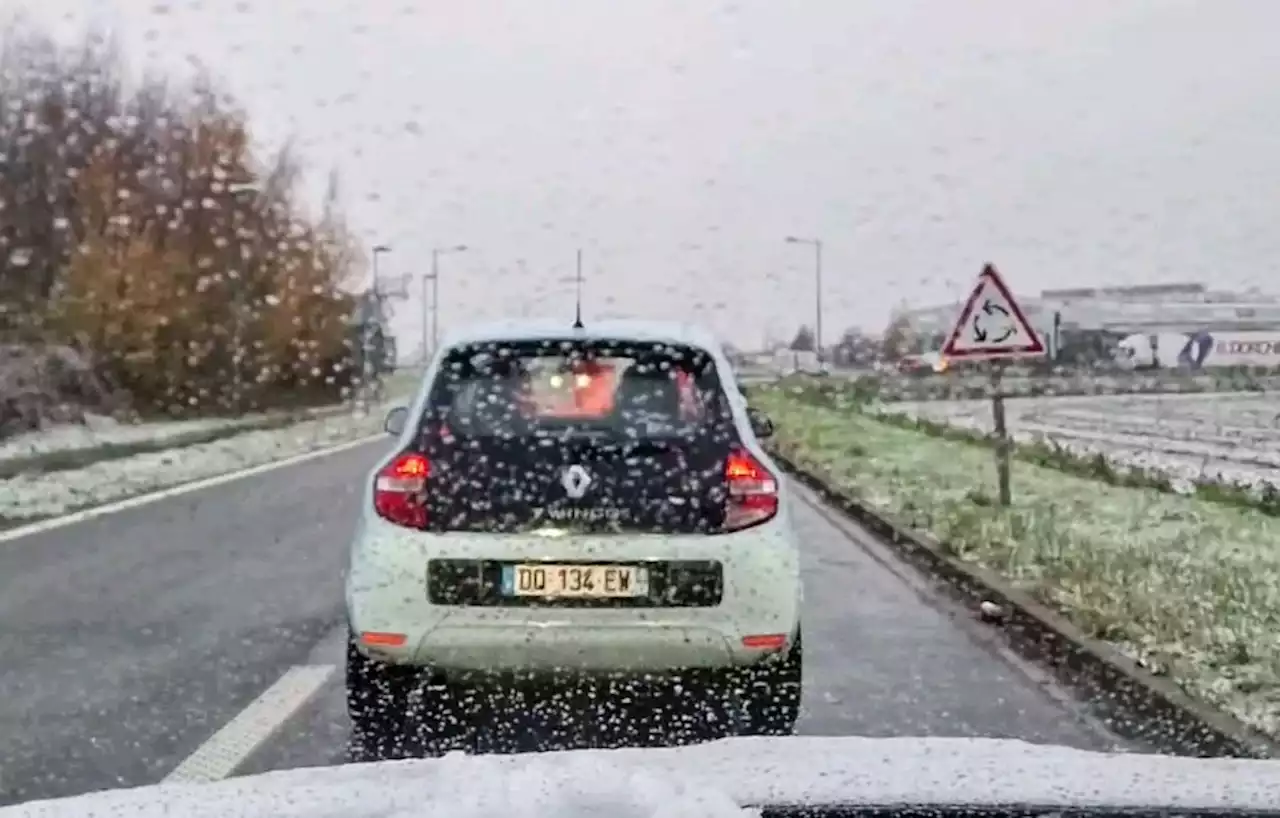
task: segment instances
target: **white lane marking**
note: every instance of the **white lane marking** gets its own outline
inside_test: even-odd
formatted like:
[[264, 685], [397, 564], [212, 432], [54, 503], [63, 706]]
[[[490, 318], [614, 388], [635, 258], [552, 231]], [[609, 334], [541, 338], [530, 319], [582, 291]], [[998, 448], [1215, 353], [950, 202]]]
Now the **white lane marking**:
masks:
[[302, 665], [292, 667], [282, 677], [198, 748], [162, 780], [161, 784], [192, 783], [207, 783], [227, 778], [256, 750], [264, 744], [288, 719], [316, 695], [337, 669], [337, 665]]
[[366, 445], [376, 440], [392, 440], [384, 433], [366, 437], [284, 459], [189, 482], [85, 509], [79, 511], [6, 530], [0, 532], [0, 543], [6, 542], [76, 524], [87, 520], [242, 479]]

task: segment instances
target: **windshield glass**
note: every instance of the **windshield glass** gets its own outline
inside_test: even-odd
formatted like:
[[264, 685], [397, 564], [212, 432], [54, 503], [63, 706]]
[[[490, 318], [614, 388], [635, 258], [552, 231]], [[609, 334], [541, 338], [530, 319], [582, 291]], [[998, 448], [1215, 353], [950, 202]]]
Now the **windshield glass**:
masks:
[[822, 809], [847, 796], [884, 808], [1118, 810], [1175, 815], [1280, 805], [1280, 314], [1280, 1], [1243, 0], [0, 0], [0, 818], [60, 818], [62, 808], [130, 816], [354, 815], [576, 813], [661, 818], [761, 807], [772, 797]]
[[548, 341], [521, 344], [495, 343], [450, 350], [440, 364], [430, 396], [429, 411], [443, 421], [453, 434], [466, 437], [558, 436], [583, 435], [598, 439], [624, 440], [695, 435], [713, 420], [724, 421], [728, 411], [710, 354], [686, 347], [618, 341], [592, 343]]

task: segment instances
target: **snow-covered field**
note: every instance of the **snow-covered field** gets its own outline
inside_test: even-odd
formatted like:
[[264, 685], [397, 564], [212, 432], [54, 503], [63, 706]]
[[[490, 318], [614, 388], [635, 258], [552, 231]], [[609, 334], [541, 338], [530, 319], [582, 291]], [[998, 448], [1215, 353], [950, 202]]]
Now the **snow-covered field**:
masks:
[[67, 513], [72, 510], [103, 504], [130, 496], [259, 465], [380, 433], [386, 411], [392, 403], [357, 414], [349, 412], [302, 422], [282, 428], [244, 432], [222, 440], [98, 462], [81, 469], [21, 475], [0, 482], [0, 523], [13, 523]]
[[[1220, 394], [1015, 398], [1006, 400], [1007, 428], [1018, 441], [1049, 441], [1081, 455], [1101, 454], [1118, 465], [1157, 469], [1178, 480], [1206, 479], [1255, 485], [1269, 484], [1280, 487], [1280, 394], [1226, 393]], [[986, 432], [992, 429], [992, 408], [989, 399], [951, 402], [935, 401], [891, 404], [880, 407], [877, 411], [919, 417]]]

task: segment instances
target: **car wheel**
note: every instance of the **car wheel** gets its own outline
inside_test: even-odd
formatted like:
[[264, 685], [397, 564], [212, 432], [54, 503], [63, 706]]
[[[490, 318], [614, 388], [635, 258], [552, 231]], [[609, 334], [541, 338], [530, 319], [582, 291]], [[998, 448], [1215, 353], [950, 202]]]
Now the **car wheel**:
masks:
[[744, 735], [779, 736], [793, 734], [799, 715], [801, 699], [803, 656], [801, 635], [798, 631], [794, 643], [784, 656], [744, 670], [739, 682], [742, 698], [744, 729]]
[[359, 651], [353, 640], [349, 638], [346, 661], [346, 690], [348, 711], [352, 726], [352, 732], [349, 755], [352, 761], [370, 761], [396, 758], [403, 752], [406, 735], [405, 724], [409, 699], [416, 679], [416, 669], [399, 666], [369, 658]]

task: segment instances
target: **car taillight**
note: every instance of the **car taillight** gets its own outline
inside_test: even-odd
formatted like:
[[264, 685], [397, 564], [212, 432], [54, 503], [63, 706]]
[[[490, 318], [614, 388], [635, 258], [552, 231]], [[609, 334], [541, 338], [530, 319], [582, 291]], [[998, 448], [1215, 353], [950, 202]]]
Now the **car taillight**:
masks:
[[734, 451], [727, 459], [725, 469], [728, 493], [724, 528], [728, 531], [738, 531], [764, 522], [776, 516], [778, 508], [778, 486], [776, 478], [750, 453], [743, 451]]
[[379, 516], [398, 525], [414, 528], [425, 528], [428, 520], [423, 496], [430, 471], [428, 458], [416, 453], [403, 453], [378, 472], [374, 487], [374, 507]]

